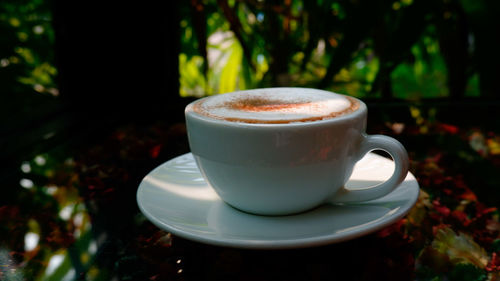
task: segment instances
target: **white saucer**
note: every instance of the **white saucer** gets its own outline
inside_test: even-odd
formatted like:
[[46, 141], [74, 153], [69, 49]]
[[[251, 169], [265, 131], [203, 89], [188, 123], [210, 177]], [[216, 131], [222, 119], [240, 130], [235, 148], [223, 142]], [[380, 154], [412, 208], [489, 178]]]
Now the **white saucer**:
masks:
[[[382, 198], [358, 204], [340, 205], [328, 204], [307, 212], [296, 215], [271, 217], [248, 214], [237, 210], [224, 203], [203, 179], [194, 161], [192, 154], [188, 153], [170, 160], [161, 165], [149, 173], [140, 184], [137, 194], [138, 205], [143, 214], [158, 227], [180, 237], [204, 243], [222, 246], [261, 249], [296, 248], [315, 246], [349, 240], [381, 229], [395, 222], [404, 216], [416, 202], [419, 192], [419, 186], [414, 176], [410, 172], [402, 184], [392, 193]], [[350, 188], [360, 188], [380, 183], [391, 175], [394, 168], [392, 160], [370, 153], [357, 163], [350, 181], [346, 186]]]

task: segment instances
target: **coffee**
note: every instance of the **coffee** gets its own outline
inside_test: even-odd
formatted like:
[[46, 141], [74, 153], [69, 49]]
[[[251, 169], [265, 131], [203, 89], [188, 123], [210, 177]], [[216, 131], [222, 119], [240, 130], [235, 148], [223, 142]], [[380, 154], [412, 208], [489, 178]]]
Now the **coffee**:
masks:
[[[301, 88], [269, 88], [218, 95], [195, 101], [186, 107], [185, 113], [189, 144], [196, 163], [205, 179], [221, 198], [230, 205], [246, 212], [267, 215], [286, 215], [308, 210], [327, 202], [343, 203], [368, 201], [387, 195], [403, 181], [408, 169], [408, 158], [404, 147], [395, 139], [381, 135], [370, 136], [365, 133], [367, 112], [367, 106], [360, 100], [320, 90]], [[380, 149], [389, 153], [394, 160], [394, 172], [388, 180], [374, 187], [363, 189], [344, 189], [355, 164], [363, 155], [375, 149]]]
[[328, 119], [348, 114], [355, 111], [359, 108], [359, 102], [353, 98], [321, 90], [300, 88], [273, 88], [272, 90], [268, 89], [263, 89], [243, 91], [213, 96], [199, 101], [193, 105], [193, 110], [197, 113], [215, 119], [234, 122], [255, 123], [282, 123], [305, 122]]

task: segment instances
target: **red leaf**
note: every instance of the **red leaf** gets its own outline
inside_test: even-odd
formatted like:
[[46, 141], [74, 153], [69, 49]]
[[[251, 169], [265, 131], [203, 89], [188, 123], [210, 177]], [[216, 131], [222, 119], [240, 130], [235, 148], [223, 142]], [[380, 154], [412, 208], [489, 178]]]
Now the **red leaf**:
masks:
[[487, 208], [481, 211], [481, 214], [483, 215], [494, 212], [498, 209], [495, 207], [489, 207], [491, 208]]
[[439, 213], [444, 216], [449, 216], [451, 212], [449, 208], [445, 206], [441, 205], [441, 204], [438, 200], [434, 200], [432, 203], [435, 210]]
[[397, 222], [381, 230], [377, 233], [377, 236], [383, 238], [387, 237], [392, 234], [394, 233], [398, 233], [403, 234], [403, 227], [407, 221], [406, 219], [402, 219]]
[[495, 271], [500, 271], [500, 256], [496, 254], [498, 253], [493, 253], [491, 258], [488, 264], [485, 268], [486, 270], [490, 272]]
[[459, 197], [461, 199], [472, 201], [477, 201], [477, 197], [473, 191], [472, 193], [472, 191], [468, 189], [462, 193]]
[[441, 223], [441, 224], [436, 225], [432, 226], [432, 230], [434, 237], [440, 229], [449, 228], [450, 226], [451, 225]]
[[453, 193], [454, 192], [450, 189], [448, 188], [444, 188], [446, 189], [443, 189], [443, 192], [447, 195], [452, 195]]
[[465, 212], [457, 210], [454, 210], [451, 214], [452, 217], [456, 219], [465, 226], [469, 225], [471, 222], [471, 220], [470, 220]]
[[438, 129], [440, 129], [450, 134], [457, 134], [459, 132], [459, 128], [456, 126], [451, 125], [447, 124], [439, 124], [438, 127]]
[[158, 157], [161, 150], [162, 146], [160, 143], [159, 145], [157, 145], [150, 149], [150, 155], [152, 158], [156, 158]]

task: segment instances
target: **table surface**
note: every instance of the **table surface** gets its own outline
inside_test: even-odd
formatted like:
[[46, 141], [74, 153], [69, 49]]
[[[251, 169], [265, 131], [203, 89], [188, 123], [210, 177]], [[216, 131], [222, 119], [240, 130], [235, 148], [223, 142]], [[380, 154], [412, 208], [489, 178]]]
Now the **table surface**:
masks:
[[155, 122], [148, 124], [131, 123], [118, 127], [110, 134], [77, 147], [56, 149], [23, 162], [18, 168], [19, 176], [11, 182], [5, 183], [4, 194], [0, 208], [0, 279], [13, 280], [298, 280], [459, 280], [500, 280], [500, 228], [498, 207], [500, 191], [500, 135], [498, 131], [482, 129], [478, 126], [458, 127], [454, 125], [435, 121], [427, 121], [413, 124], [380, 122], [369, 126], [369, 133], [384, 133], [399, 139], [407, 148], [411, 161], [410, 169], [420, 183], [421, 191], [417, 203], [407, 216], [382, 230], [350, 241], [312, 248], [279, 250], [261, 250], [241, 249], [207, 245], [184, 239], [158, 229], [143, 216], [137, 207], [136, 198], [137, 187], [144, 176], [155, 167], [176, 156], [189, 152], [184, 124]]

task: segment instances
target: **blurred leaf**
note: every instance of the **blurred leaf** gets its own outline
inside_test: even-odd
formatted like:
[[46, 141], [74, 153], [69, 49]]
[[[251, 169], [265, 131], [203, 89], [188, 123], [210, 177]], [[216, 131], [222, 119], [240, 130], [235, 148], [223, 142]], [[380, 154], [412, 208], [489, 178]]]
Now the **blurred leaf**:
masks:
[[250, 48], [248, 44], [248, 35], [244, 34], [244, 30], [241, 22], [238, 16], [237, 11], [239, 10], [233, 8], [236, 4], [236, 2], [230, 3], [226, 0], [217, 0], [217, 3], [230, 25], [230, 29], [234, 34], [237, 40], [239, 41], [241, 50], [242, 56], [244, 56], [247, 61], [248, 65], [253, 69], [255, 69], [252, 59], [252, 53]]
[[203, 58], [199, 56], [193, 56], [188, 59], [188, 55], [181, 53], [179, 57], [180, 95], [184, 97], [187, 96], [195, 96], [200, 97], [204, 95], [209, 94], [205, 91], [206, 87], [206, 81], [204, 76], [201, 70], [201, 66], [203, 63]]
[[484, 269], [488, 263], [489, 258], [485, 250], [481, 247], [469, 236], [463, 233], [456, 234], [452, 229], [446, 227], [438, 230], [434, 240], [432, 243], [432, 247], [439, 252], [446, 255], [450, 260], [454, 264], [468, 263], [480, 269]]
[[495, 155], [500, 155], [500, 137], [495, 137], [497, 138], [488, 139], [487, 142], [488, 147], [490, 154]]
[[232, 44], [230, 48], [230, 54], [225, 65], [222, 70], [219, 83], [219, 93], [225, 93], [235, 91], [238, 87], [238, 74], [240, 70], [240, 67], [242, 63], [243, 55], [243, 51], [239, 43], [235, 41]]
[[462, 5], [462, 6], [467, 13], [475, 13], [480, 11], [484, 11], [485, 9], [484, 1], [482, 0], [460, 0], [460, 2]]
[[[44, 281], [56, 281], [73, 279], [75, 276], [75, 272], [71, 265], [71, 261], [66, 251], [64, 251], [63, 261], [55, 267], [51, 273], [45, 275], [42, 279]], [[48, 258], [51, 259], [57, 255], [55, 255]]]
[[459, 281], [482, 281], [487, 280], [488, 277], [485, 271], [477, 267], [472, 264], [462, 263], [461, 263], [456, 266], [453, 269], [449, 274], [450, 280]]
[[447, 70], [443, 59], [439, 52], [429, 53], [426, 48], [435, 48], [436, 41], [432, 41], [427, 44], [418, 43], [412, 47], [411, 51], [415, 59], [413, 64], [406, 62], [399, 64], [394, 70], [391, 75], [394, 96], [401, 98], [417, 99], [421, 98], [444, 97], [448, 97], [447, 78]]

